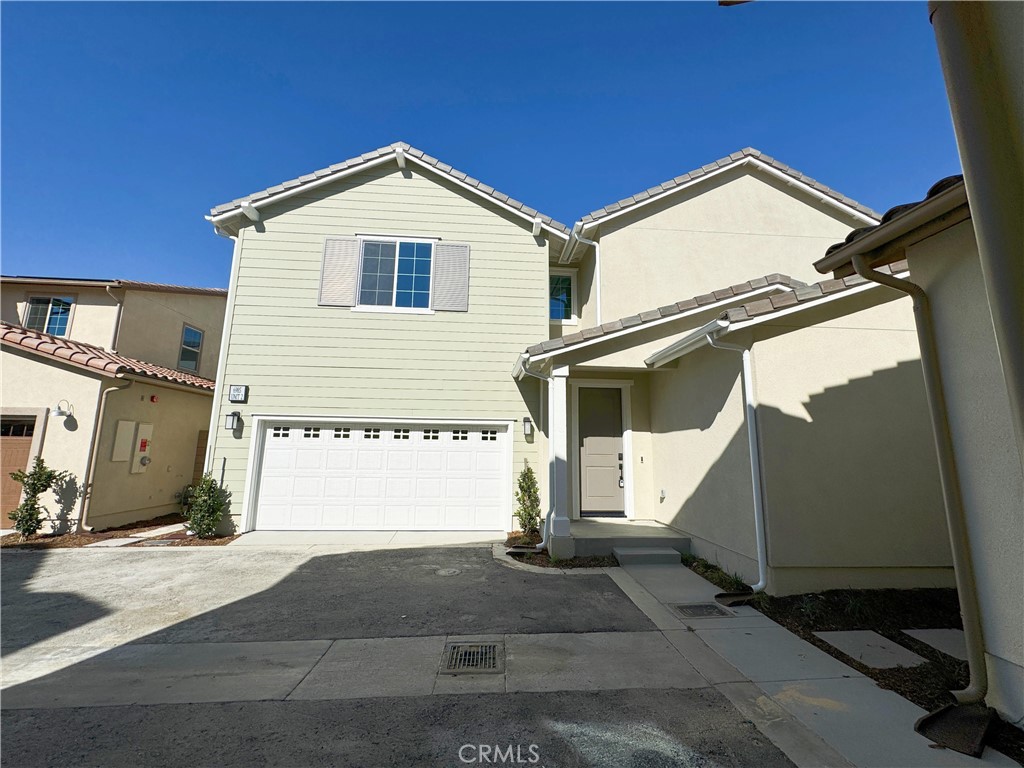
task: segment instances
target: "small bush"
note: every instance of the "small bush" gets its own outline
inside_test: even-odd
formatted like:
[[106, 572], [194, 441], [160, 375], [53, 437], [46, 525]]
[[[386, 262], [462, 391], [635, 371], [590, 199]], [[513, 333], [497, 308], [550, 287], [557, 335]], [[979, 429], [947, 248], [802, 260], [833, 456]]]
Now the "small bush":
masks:
[[47, 467], [41, 456], [36, 456], [31, 469], [27, 472], [19, 470], [10, 474], [11, 478], [22, 484], [24, 491], [24, 499], [20, 505], [7, 516], [14, 522], [14, 527], [20, 534], [23, 539], [38, 532], [42, 524], [43, 516], [49, 512], [38, 500], [41, 495], [58, 485], [66, 484], [73, 476], [68, 470], [57, 471]]
[[183, 515], [188, 522], [188, 528], [200, 538], [213, 538], [227, 508], [231, 494], [219, 486], [211, 474], [207, 472], [197, 484], [188, 487], [181, 492], [179, 500]]
[[518, 486], [515, 496], [518, 506], [515, 512], [515, 516], [519, 526], [519, 530], [524, 534], [538, 533], [540, 528], [540, 503], [539, 488], [535, 474], [529, 463], [525, 461], [525, 466], [518, 477]]

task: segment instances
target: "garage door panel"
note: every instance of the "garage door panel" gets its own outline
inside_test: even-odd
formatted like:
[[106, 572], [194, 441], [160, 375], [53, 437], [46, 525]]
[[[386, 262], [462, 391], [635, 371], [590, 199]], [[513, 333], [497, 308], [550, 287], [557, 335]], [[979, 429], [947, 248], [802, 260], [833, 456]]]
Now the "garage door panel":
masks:
[[327, 504], [323, 506], [322, 519], [322, 526], [326, 529], [343, 529], [352, 527], [353, 523], [353, 507], [350, 505], [337, 505]]
[[471, 428], [436, 426], [377, 426], [317, 424], [308, 422], [271, 427], [267, 432], [257, 494], [256, 527], [265, 529], [410, 530], [504, 529], [510, 521], [512, 489], [508, 463], [511, 436], [506, 428]]

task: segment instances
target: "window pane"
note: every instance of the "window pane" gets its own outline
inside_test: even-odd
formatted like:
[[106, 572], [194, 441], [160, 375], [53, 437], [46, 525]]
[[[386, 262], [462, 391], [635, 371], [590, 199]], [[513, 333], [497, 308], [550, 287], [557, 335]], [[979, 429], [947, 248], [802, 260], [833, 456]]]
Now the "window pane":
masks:
[[48, 298], [33, 298], [29, 300], [29, 306], [25, 321], [25, 327], [33, 330], [44, 331], [46, 326], [46, 321], [50, 302]]
[[395, 247], [394, 243], [366, 242], [363, 247], [363, 255], [360, 291], [360, 304], [376, 306], [388, 306], [392, 304], [392, 289], [394, 281], [394, 255]]
[[194, 371], [198, 369], [198, 364], [199, 354], [198, 350], [186, 348], [182, 348], [179, 361], [179, 368]]
[[567, 320], [572, 318], [571, 276], [565, 275], [551, 275], [549, 279], [550, 289], [550, 307], [549, 312], [551, 320]]
[[401, 291], [408, 291], [413, 289], [414, 280], [413, 276], [399, 273], [397, 280], [397, 288]]
[[413, 306], [416, 308], [429, 308], [429, 293], [425, 292], [415, 292], [413, 295]]
[[413, 307], [413, 293], [410, 291], [397, 291], [395, 305], [397, 307]]
[[197, 329], [186, 326], [183, 335], [183, 346], [198, 350], [202, 344], [203, 333]]
[[416, 244], [409, 242], [402, 242], [399, 246], [399, 259], [414, 258], [416, 250]]
[[413, 280], [413, 284], [412, 286], [416, 291], [429, 293], [430, 285], [430, 280], [429, 275], [425, 276], [416, 276]]
[[46, 332], [60, 337], [66, 333], [70, 316], [71, 304], [71, 298], [55, 298], [50, 299], [50, 309]]

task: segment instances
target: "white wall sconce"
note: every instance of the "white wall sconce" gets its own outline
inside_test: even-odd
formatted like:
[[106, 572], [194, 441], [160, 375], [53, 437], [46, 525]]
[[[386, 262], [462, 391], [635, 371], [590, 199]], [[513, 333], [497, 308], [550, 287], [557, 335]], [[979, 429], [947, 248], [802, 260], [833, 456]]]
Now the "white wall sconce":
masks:
[[65, 418], [73, 414], [73, 407], [67, 399], [62, 399], [50, 410], [50, 415], [55, 418]]
[[533, 434], [534, 428], [532, 420], [529, 416], [525, 416], [527, 417], [523, 417], [523, 431], [524, 437], [531, 437]]
[[242, 423], [241, 414], [238, 410], [225, 415], [224, 428], [233, 431], [239, 428]]

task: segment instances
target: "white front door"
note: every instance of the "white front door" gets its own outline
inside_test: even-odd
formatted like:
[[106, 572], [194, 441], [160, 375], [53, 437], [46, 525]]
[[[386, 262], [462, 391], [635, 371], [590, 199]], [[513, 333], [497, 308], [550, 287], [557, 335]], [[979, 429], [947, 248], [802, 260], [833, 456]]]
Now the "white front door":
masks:
[[509, 432], [506, 425], [468, 426], [405, 424], [344, 424], [295, 421], [267, 427], [260, 472], [255, 528], [269, 530], [503, 530], [510, 524], [511, 481], [509, 475]]

